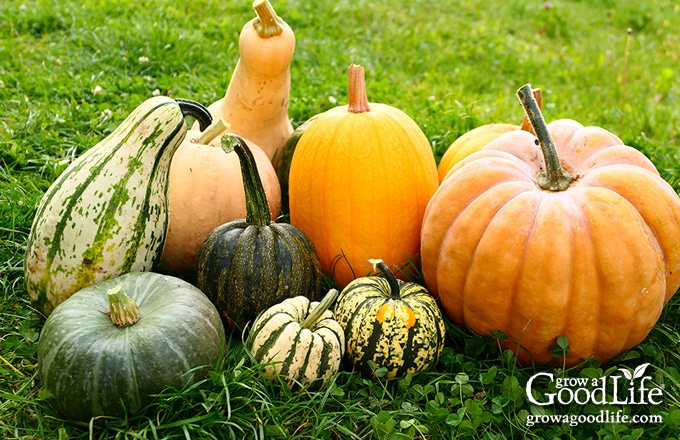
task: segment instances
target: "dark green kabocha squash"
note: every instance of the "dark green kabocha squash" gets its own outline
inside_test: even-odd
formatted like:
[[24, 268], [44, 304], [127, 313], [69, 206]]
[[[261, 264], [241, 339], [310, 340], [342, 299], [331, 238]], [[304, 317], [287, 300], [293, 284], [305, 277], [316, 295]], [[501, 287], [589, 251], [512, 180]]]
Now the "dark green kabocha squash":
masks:
[[398, 280], [382, 260], [368, 260], [382, 272], [383, 276], [368, 276], [355, 279], [344, 288], [337, 299], [334, 310], [335, 317], [345, 331], [346, 346], [346, 355], [355, 368], [367, 377], [372, 377], [375, 369], [386, 369], [386, 377], [402, 376], [427, 369], [438, 361], [444, 346], [445, 338], [445, 329], [443, 317], [435, 299], [424, 287], [416, 283]]
[[287, 223], [271, 222], [267, 199], [252, 154], [243, 139], [236, 135], [229, 134], [222, 136], [222, 147], [227, 151], [235, 151], [239, 158], [243, 177], [247, 208], [246, 219], [231, 221], [215, 228], [208, 236], [197, 254], [196, 285], [212, 300], [228, 328], [243, 331], [262, 311], [290, 297], [304, 296], [313, 301], [319, 300], [321, 296], [321, 271], [317, 254], [312, 242], [302, 231]]

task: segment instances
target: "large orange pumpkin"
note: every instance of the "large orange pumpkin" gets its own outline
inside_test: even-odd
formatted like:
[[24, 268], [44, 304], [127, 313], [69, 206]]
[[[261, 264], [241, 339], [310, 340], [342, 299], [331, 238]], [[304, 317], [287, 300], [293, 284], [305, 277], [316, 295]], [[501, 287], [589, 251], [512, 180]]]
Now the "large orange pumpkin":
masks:
[[553, 357], [549, 351], [559, 336], [567, 336], [570, 346], [564, 362], [573, 366], [585, 357], [604, 362], [641, 342], [657, 321], [665, 304], [680, 286], [680, 198], [642, 153], [623, 144], [619, 138], [600, 127], [585, 127], [573, 120], [557, 120], [546, 127], [526, 85], [517, 94], [530, 107], [526, 110], [539, 137], [522, 130], [506, 133], [477, 153], [472, 154], [453, 168], [429, 203], [423, 223], [421, 254], [423, 275], [430, 291], [440, 299], [443, 309], [452, 320], [482, 335], [500, 330], [508, 336], [503, 346], [517, 351], [520, 363], [561, 363], [563, 359]]
[[292, 159], [289, 178], [289, 198], [290, 222], [304, 232], [314, 243], [324, 272], [333, 277], [341, 288], [358, 276], [365, 276], [373, 271], [368, 260], [379, 254], [389, 266], [397, 266], [394, 273], [399, 273], [399, 266], [409, 264], [410, 259], [417, 260], [420, 243], [420, 228], [425, 207], [438, 185], [438, 180], [435, 160], [429, 141], [415, 122], [401, 110], [385, 104], [369, 103], [367, 99], [363, 67], [353, 64], [349, 69], [348, 105], [336, 107], [319, 115], [300, 137]]

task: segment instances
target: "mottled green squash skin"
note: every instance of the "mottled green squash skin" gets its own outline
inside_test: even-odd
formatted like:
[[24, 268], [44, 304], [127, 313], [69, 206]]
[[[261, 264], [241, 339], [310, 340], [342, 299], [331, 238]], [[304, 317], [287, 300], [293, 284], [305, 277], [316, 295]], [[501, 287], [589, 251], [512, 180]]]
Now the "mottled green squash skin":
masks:
[[224, 142], [235, 142], [231, 146], [240, 157], [248, 214], [246, 219], [233, 221], [217, 227], [208, 236], [198, 252], [196, 268], [196, 284], [214, 303], [229, 329], [242, 331], [264, 310], [290, 297], [304, 296], [312, 300], [321, 299], [321, 269], [314, 245], [306, 235], [288, 223], [271, 223], [267, 201], [252, 154], [245, 143], [235, 135], [226, 135]]
[[49, 315], [54, 307], [82, 288], [121, 274], [133, 271], [146, 271], [153, 268], [160, 258], [168, 224], [167, 188], [170, 160], [186, 134], [185, 116], [178, 100], [160, 96], [148, 99], [141, 104], [108, 136], [76, 159], [53, 183], [44, 195], [38, 205], [28, 240], [24, 261], [25, 285], [31, 301], [40, 312]]
[[374, 377], [373, 368], [387, 368], [386, 377], [400, 377], [412, 373], [425, 370], [438, 361], [444, 346], [445, 332], [443, 317], [434, 297], [422, 286], [415, 283], [398, 280], [381, 260], [384, 267], [380, 269], [386, 277], [374, 276], [357, 278], [345, 287], [340, 294], [334, 308], [335, 318], [344, 329], [347, 343], [346, 354], [350, 362], [366, 377]]
[[247, 323], [253, 321], [261, 311], [287, 298], [302, 295], [314, 300], [318, 300], [321, 289], [320, 268], [313, 245], [297, 228], [285, 223], [273, 223], [268, 226], [249, 225], [245, 220], [237, 220], [217, 227], [208, 236], [199, 251], [197, 259], [197, 286], [208, 295], [222, 315], [229, 328], [245, 329]]
[[[149, 272], [132, 272], [80, 290], [56, 307], [46, 321], [38, 342], [38, 368], [42, 388], [53, 396], [51, 400], [58, 411], [68, 419], [86, 421], [98, 416], [122, 417], [139, 413], [152, 399], [152, 395], [159, 393], [169, 387], [179, 389], [204, 377], [210, 369], [215, 367], [223, 355], [225, 336], [223, 324], [214, 306], [205, 295], [192, 285], [177, 278]], [[118, 284], [139, 307], [139, 320], [130, 326], [120, 327], [113, 324], [107, 313], [109, 306], [107, 293]]]

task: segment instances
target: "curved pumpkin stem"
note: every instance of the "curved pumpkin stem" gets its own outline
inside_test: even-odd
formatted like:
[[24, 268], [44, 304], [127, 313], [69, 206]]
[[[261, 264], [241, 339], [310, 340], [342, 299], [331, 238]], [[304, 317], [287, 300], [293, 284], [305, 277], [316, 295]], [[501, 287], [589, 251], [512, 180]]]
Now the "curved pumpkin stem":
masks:
[[125, 327], [134, 325], [139, 320], [139, 309], [137, 305], [125, 292], [120, 284], [116, 284], [116, 286], [108, 290], [107, 294], [109, 305], [109, 309], [107, 313], [112, 323], [119, 327]]
[[253, 6], [258, 18], [254, 21], [253, 25], [258, 33], [259, 37], [266, 38], [279, 35], [284, 31], [279, 21], [280, 20], [273, 7], [268, 0], [255, 0]]
[[305, 319], [301, 325], [302, 328], [311, 329], [319, 320], [326, 310], [328, 310], [339, 294], [338, 290], [334, 289], [330, 289], [328, 293], [324, 297]]
[[178, 98], [175, 100], [179, 106], [182, 113], [185, 117], [188, 116], [194, 117], [198, 122], [201, 131], [205, 130], [212, 122], [212, 116], [206, 107], [196, 101]]
[[247, 211], [246, 218], [246, 223], [250, 225], [267, 226], [271, 224], [268, 202], [254, 157], [247, 144], [240, 136], [233, 134], [227, 134], [222, 136], [221, 143], [223, 150], [228, 153], [235, 151], [239, 159], [243, 181]]
[[368, 101], [365, 80], [365, 76], [364, 69], [361, 65], [351, 64], [348, 71], [348, 112], [353, 113], [361, 113], [370, 111], [370, 106]]
[[517, 91], [517, 95], [523, 107], [536, 135], [544, 157], [546, 171], [539, 174], [537, 181], [538, 186], [542, 189], [552, 191], [563, 191], [568, 189], [574, 178], [570, 173], [561, 167], [554, 142], [550, 134], [540, 109], [536, 101], [533, 96], [530, 84], [526, 84]]
[[377, 267], [386, 279], [390, 287], [390, 299], [401, 299], [400, 290], [398, 281], [392, 272], [384, 261], [380, 259], [369, 259], [369, 263], [373, 265], [374, 271]]

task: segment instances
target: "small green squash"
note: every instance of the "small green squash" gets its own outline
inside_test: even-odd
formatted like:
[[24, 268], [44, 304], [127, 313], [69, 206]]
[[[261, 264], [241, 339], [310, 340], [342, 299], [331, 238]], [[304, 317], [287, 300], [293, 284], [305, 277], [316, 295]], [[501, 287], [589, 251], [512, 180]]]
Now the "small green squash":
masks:
[[187, 133], [186, 116], [194, 116], [203, 128], [210, 124], [211, 118], [206, 108], [193, 101], [157, 96], [148, 99], [136, 107], [130, 114], [111, 134], [73, 161], [50, 186], [38, 205], [27, 243], [23, 266], [26, 289], [34, 307], [47, 316], [56, 306], [80, 289], [127, 272], [151, 270], [160, 260], [168, 226], [168, 177], [171, 158]]
[[304, 296], [289, 298], [267, 309], [254, 322], [248, 338], [248, 348], [257, 362], [265, 364], [264, 375], [269, 381], [279, 376], [290, 389], [298, 385], [307, 386], [311, 389], [321, 389], [339, 370], [345, 347], [344, 330], [334, 318], [333, 312], [329, 308], [338, 295], [338, 291], [332, 288], [321, 302], [311, 302]]
[[223, 148], [227, 151], [235, 151], [240, 161], [245, 191], [247, 211], [246, 219], [235, 220], [219, 226], [210, 232], [198, 252], [196, 267], [196, 285], [213, 301], [228, 327], [242, 331], [264, 310], [290, 297], [304, 296], [312, 300], [320, 300], [321, 286], [321, 269], [314, 245], [305, 234], [291, 224], [271, 222], [267, 199], [252, 154], [243, 139], [236, 135], [228, 134], [222, 137]]
[[334, 312], [337, 320], [344, 329], [347, 346], [347, 356], [357, 370], [367, 377], [373, 376], [374, 368], [387, 368], [386, 377], [402, 376], [426, 369], [438, 361], [444, 346], [445, 330], [442, 314], [433, 296], [422, 286], [416, 283], [398, 280], [386, 264], [381, 259], [369, 261], [382, 272], [383, 276], [371, 276], [358, 278], [349, 283], [342, 291], [335, 305]]
[[218, 363], [223, 352], [225, 333], [219, 314], [205, 295], [192, 285], [180, 279], [150, 272], [131, 272], [78, 291], [54, 309], [46, 321], [38, 342], [38, 365], [43, 389], [51, 394], [57, 410], [69, 419], [85, 421], [98, 416], [122, 417], [135, 414], [151, 401], [153, 395], [171, 387], [178, 389], [201, 379]]

